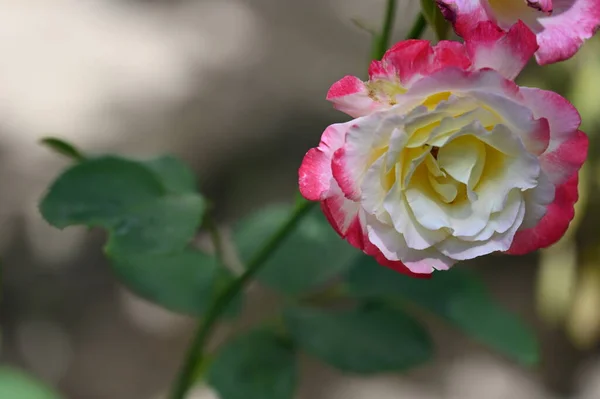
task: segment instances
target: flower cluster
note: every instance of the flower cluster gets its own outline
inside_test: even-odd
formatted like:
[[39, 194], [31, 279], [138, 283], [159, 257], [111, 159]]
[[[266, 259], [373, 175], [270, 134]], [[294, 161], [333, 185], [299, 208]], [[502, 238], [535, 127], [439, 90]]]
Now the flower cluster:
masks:
[[426, 277], [434, 271], [447, 269], [457, 262], [496, 252], [522, 254], [551, 245], [564, 234], [573, 216], [577, 193], [578, 173], [587, 155], [588, 139], [579, 129], [581, 120], [577, 110], [557, 93], [516, 85], [514, 79], [534, 55], [541, 64], [571, 57], [584, 39], [590, 37], [600, 21], [600, 0], [437, 0], [440, 7], [465, 42], [441, 41], [435, 46], [424, 40], [401, 41], [388, 50], [381, 61], [373, 61], [369, 69], [369, 80], [365, 82], [353, 76], [346, 76], [331, 87], [327, 96], [337, 109], [356, 119], [332, 125], [324, 131], [319, 146], [308, 151], [299, 170], [299, 184], [302, 195], [308, 200], [320, 202], [324, 214], [339, 235], [383, 265], [411, 275]]

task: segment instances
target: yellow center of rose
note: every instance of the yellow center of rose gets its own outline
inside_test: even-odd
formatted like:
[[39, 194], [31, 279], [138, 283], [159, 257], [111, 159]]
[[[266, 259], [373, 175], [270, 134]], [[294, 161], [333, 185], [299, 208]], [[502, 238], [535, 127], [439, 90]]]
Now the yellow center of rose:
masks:
[[[481, 181], [485, 181], [501, 163], [506, 155], [484, 142], [475, 130], [469, 131], [468, 125], [477, 121], [483, 129], [492, 130], [496, 124], [502, 121], [491, 111], [468, 100], [453, 99], [454, 106], [444, 111], [433, 111], [442, 102], [447, 103], [452, 93], [443, 92], [428, 97], [422, 104], [430, 112], [409, 122], [404, 128], [409, 137], [405, 145], [398, 155], [397, 161], [392, 168], [382, 168], [382, 179], [386, 189], [390, 190], [396, 182], [401, 191], [417, 187], [425, 194], [446, 204], [457, 204], [476, 199], [476, 192]], [[387, 147], [375, 151], [371, 159], [375, 160], [391, 149]], [[457, 122], [450, 123], [450, 118]]]
[[503, 118], [503, 111], [495, 110], [491, 98], [459, 93], [441, 92], [427, 96], [416, 104], [397, 105], [379, 123], [374, 144], [371, 150], [362, 185], [363, 208], [382, 223], [393, 226], [402, 233], [409, 246], [418, 248], [440, 242], [451, 236], [474, 240], [487, 240], [495, 233], [502, 234], [508, 229], [521, 223], [524, 213], [522, 191], [536, 187], [540, 171], [538, 159], [527, 151], [510, 121]]

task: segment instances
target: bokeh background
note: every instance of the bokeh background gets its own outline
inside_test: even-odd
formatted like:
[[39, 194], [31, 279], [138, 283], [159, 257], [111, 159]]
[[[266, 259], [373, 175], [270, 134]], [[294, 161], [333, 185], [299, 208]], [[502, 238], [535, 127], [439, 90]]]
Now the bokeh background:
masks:
[[[330, 84], [346, 74], [365, 76], [371, 36], [357, 25], [377, 30], [383, 15], [385, 0], [3, 0], [0, 4], [0, 246], [3, 270], [0, 318], [2, 335], [1, 362], [23, 368], [73, 399], [161, 399], [175, 373], [193, 329], [193, 320], [166, 312], [128, 293], [114, 280], [101, 251], [104, 235], [76, 228], [59, 231], [47, 226], [37, 211], [37, 202], [47, 186], [68, 163], [37, 144], [40, 138], [51, 134], [71, 141], [87, 152], [115, 152], [139, 157], [170, 153], [180, 156], [197, 171], [203, 192], [217, 203], [217, 216], [225, 234], [231, 222], [262, 205], [291, 198], [296, 191], [297, 168], [306, 149], [316, 144], [325, 125], [347, 118], [323, 100]], [[302, 359], [302, 386], [297, 398], [332, 399], [436, 399], [600, 399], [600, 273], [598, 193], [596, 134], [600, 128], [600, 40], [597, 36], [571, 61], [541, 69], [532, 64], [519, 79], [521, 84], [553, 89], [570, 99], [582, 111], [584, 129], [592, 139], [590, 159], [581, 182], [582, 195], [574, 228], [556, 247], [527, 257], [491, 256], [459, 267], [472, 267], [484, 278], [496, 298], [536, 328], [542, 344], [542, 365], [528, 370], [505, 360], [438, 321], [427, 320], [440, 350], [435, 361], [406, 375], [391, 375], [363, 378], [342, 375], [308, 357]], [[215, 344], [266, 312], [277, 297], [259, 286], [250, 286], [248, 307], [242, 320], [221, 326]], [[399, 4], [395, 40], [403, 38], [419, 8], [417, 0], [405, 1]], [[193, 398], [215, 398], [208, 388], [199, 387]]]

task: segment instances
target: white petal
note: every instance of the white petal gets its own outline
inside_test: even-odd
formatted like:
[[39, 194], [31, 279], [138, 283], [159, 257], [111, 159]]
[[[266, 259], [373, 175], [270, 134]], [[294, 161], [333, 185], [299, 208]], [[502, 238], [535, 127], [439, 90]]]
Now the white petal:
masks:
[[[360, 202], [365, 211], [379, 218], [385, 211], [383, 207], [384, 198], [391, 187], [385, 187], [382, 178], [382, 174], [385, 155], [383, 155], [370, 166], [366, 173], [361, 186], [361, 200]], [[389, 173], [394, 173], [393, 171]]]
[[429, 230], [420, 225], [415, 219], [410, 209], [407, 205], [403, 193], [396, 184], [388, 194], [385, 199], [383, 205], [385, 209], [390, 215], [394, 228], [403, 235], [407, 246], [410, 248], [420, 250], [428, 248], [446, 238], [449, 233], [444, 230]]
[[521, 225], [525, 212], [525, 203], [521, 200], [516, 220], [510, 229], [503, 233], [496, 233], [488, 240], [471, 242], [462, 240], [455, 237], [450, 237], [446, 240], [436, 246], [444, 255], [456, 260], [466, 260], [498, 251], [505, 251], [509, 249], [512, 243], [515, 234]]
[[500, 211], [492, 214], [487, 225], [479, 234], [470, 237], [462, 236], [456, 237], [465, 241], [484, 241], [489, 239], [496, 233], [503, 233], [513, 226], [517, 218], [520, 211], [521, 203], [524, 201], [522, 192], [517, 189], [513, 189], [509, 194], [504, 208]]
[[538, 185], [534, 188], [523, 192], [526, 205], [526, 211], [524, 220], [520, 229], [522, 230], [535, 227], [538, 223], [546, 214], [548, 205], [554, 201], [556, 188], [555, 187], [543, 171], [538, 178]]
[[412, 249], [407, 246], [403, 236], [392, 227], [381, 223], [368, 217], [366, 222], [368, 237], [372, 244], [376, 246], [388, 260], [403, 262], [410, 270], [416, 273], [431, 273], [434, 269], [441, 270], [446, 270], [455, 263], [455, 260], [449, 258], [441, 253], [433, 247], [425, 250], [416, 250]]
[[432, 188], [428, 181], [426, 166], [417, 169], [409, 187], [405, 191], [407, 202], [411, 209], [417, 221], [424, 227], [430, 230], [438, 230], [443, 228], [447, 228], [451, 229], [454, 235], [462, 235], [471, 236], [479, 233], [487, 224], [489, 215], [484, 212], [478, 212], [469, 201], [464, 200], [459, 203], [451, 204], [447, 204], [441, 201], [436, 193]]
[[[428, 174], [429, 182], [434, 190], [439, 195], [443, 202], [448, 203], [453, 202], [456, 198], [458, 194], [458, 189], [455, 181], [453, 185], [451, 182], [440, 182], [432, 174]], [[450, 179], [448, 178], [441, 177], [440, 180], [445, 180], [450, 181]]]
[[451, 141], [441, 148], [438, 153], [438, 162], [439, 166], [455, 179], [471, 188], [478, 182], [485, 164], [485, 157], [486, 153], [485, 146], [481, 141], [472, 136], [461, 136]]

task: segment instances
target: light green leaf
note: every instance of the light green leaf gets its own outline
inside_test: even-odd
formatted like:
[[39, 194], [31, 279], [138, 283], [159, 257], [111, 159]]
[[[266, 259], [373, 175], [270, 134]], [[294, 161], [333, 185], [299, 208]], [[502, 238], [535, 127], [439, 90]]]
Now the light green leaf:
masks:
[[59, 399], [59, 396], [50, 389], [32, 378], [21, 372], [7, 367], [0, 367], [0, 398], [13, 399]]
[[421, 4], [422, 12], [429, 25], [433, 30], [439, 40], [443, 40], [447, 39], [450, 29], [450, 25], [448, 21], [446, 21], [438, 6], [437, 5], [435, 0], [421, 0]]
[[41, 139], [40, 143], [45, 146], [49, 148], [53, 151], [57, 153], [65, 156], [69, 158], [74, 161], [78, 162], [84, 160], [85, 156], [73, 145], [63, 140], [56, 138], [52, 137], [49, 137]]
[[459, 269], [437, 272], [428, 280], [412, 278], [379, 265], [371, 258], [362, 255], [347, 275], [346, 281], [349, 294], [364, 299], [380, 298], [399, 299], [411, 302], [441, 317], [479, 341], [524, 364], [535, 364], [538, 360], [539, 350], [534, 332], [524, 324], [520, 319], [503, 308], [489, 297], [483, 284], [469, 272]]
[[[112, 268], [117, 277], [131, 290], [139, 296], [173, 311], [196, 316], [201, 316], [212, 299], [220, 288], [231, 281], [233, 277], [229, 272], [218, 266], [214, 258], [200, 252], [192, 250], [186, 250], [178, 253], [160, 254], [129, 254], [125, 256], [112, 258]], [[231, 308], [230, 313], [237, 313], [240, 303], [238, 299]]]
[[297, 368], [294, 350], [288, 343], [283, 341], [272, 333], [264, 331], [255, 331], [237, 338], [227, 344], [220, 350], [209, 369], [208, 376], [208, 383], [216, 389], [221, 399], [293, 399], [297, 380]]
[[291, 308], [284, 313], [284, 318], [288, 331], [298, 346], [319, 359], [343, 371], [366, 374], [394, 371], [402, 371], [419, 365], [432, 358], [432, 342], [426, 330], [416, 321], [401, 310], [378, 306], [353, 310], [335, 312], [308, 308]]
[[[315, 209], [302, 220], [297, 227], [267, 261], [257, 278], [261, 282], [285, 294], [296, 295], [325, 282], [349, 268], [358, 252], [338, 236], [319, 210]], [[251, 215], [238, 224], [234, 232], [234, 240], [238, 247], [240, 255], [243, 261], [247, 262], [250, 257], [264, 242], [288, 217], [293, 208], [286, 206], [271, 206]]]

